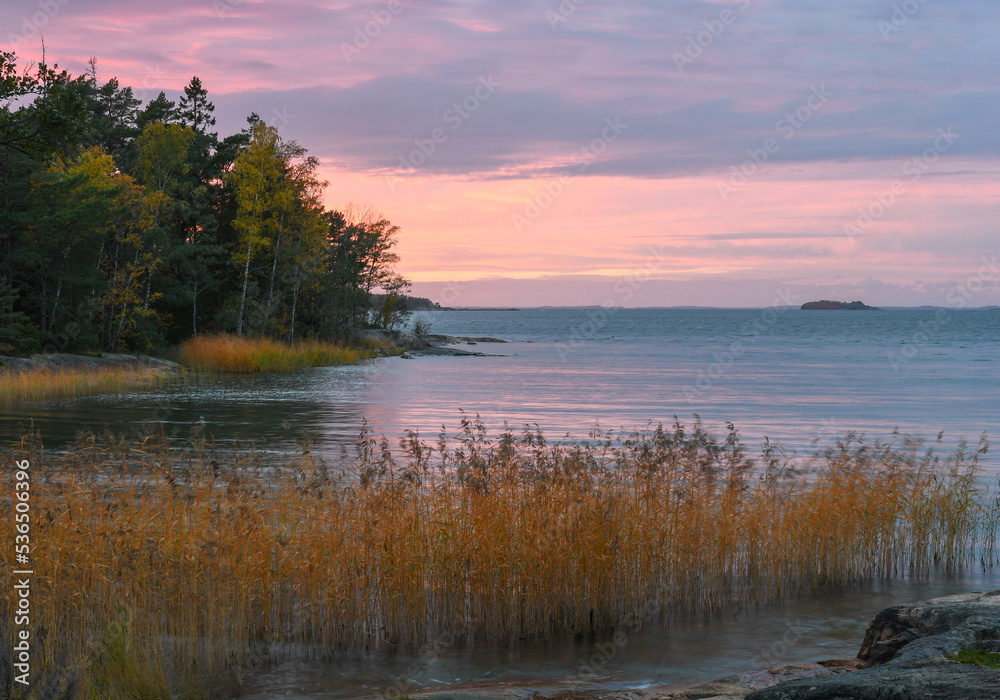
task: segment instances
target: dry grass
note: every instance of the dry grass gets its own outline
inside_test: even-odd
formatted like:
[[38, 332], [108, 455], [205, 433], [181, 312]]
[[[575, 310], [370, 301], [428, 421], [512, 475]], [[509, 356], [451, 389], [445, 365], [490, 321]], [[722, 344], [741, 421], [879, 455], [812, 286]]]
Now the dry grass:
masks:
[[402, 353], [405, 349], [398, 346], [386, 338], [375, 337], [371, 336], [362, 336], [354, 341], [357, 347], [383, 354], [397, 355]]
[[164, 380], [165, 373], [161, 368], [149, 367], [124, 368], [120, 367], [102, 368], [78, 368], [62, 369], [42, 368], [0, 372], [0, 405], [10, 405], [26, 401], [78, 396], [99, 393], [114, 393], [155, 387]]
[[234, 373], [246, 373], [284, 371], [320, 366], [351, 364], [371, 355], [363, 351], [334, 344], [315, 341], [300, 342], [292, 345], [269, 339], [245, 338], [229, 335], [209, 335], [193, 337], [182, 344], [182, 361], [193, 368]]
[[[769, 448], [752, 463], [734, 431], [723, 442], [679, 426], [576, 446], [550, 445], [539, 432], [506, 433], [492, 443], [477, 421], [463, 421], [461, 433], [430, 447], [411, 434], [393, 458], [387, 446], [362, 435], [356, 460], [335, 470], [306, 455], [283, 462], [254, 452], [220, 454], [195, 435], [188, 447], [87, 438], [58, 458], [27, 442], [2, 454], [4, 465], [25, 457], [32, 461], [33, 625], [39, 629], [35, 660], [40, 669], [71, 668], [78, 674], [84, 698], [211, 697], [235, 686], [254, 649], [282, 643], [313, 651], [423, 643], [433, 634], [449, 633], [472, 640], [516, 640], [609, 630], [652, 606], [668, 615], [743, 605], [876, 578], [993, 563], [1000, 507], [994, 495], [982, 492], [975, 473], [985, 445], [944, 458], [914, 442], [895, 447], [847, 439], [817, 458], [808, 474], [792, 470]], [[0, 470], [0, 522], [12, 523], [13, 469]], [[4, 580], [0, 616], [6, 616], [14, 601], [11, 583]], [[0, 529], [0, 548], [11, 552], [15, 533], [9, 524]]]

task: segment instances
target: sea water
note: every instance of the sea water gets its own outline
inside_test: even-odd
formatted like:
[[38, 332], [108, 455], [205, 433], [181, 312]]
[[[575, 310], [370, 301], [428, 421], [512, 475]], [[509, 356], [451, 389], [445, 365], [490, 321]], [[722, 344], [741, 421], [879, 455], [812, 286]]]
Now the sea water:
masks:
[[582, 440], [594, 429], [632, 431], [650, 424], [700, 421], [719, 435], [730, 421], [753, 449], [767, 437], [791, 454], [805, 454], [851, 432], [888, 440], [894, 431], [934, 441], [940, 433], [950, 448], [964, 440], [974, 445], [983, 433], [1000, 436], [1000, 311], [935, 309], [868, 311], [803, 311], [796, 309], [559, 309], [506, 311], [436, 311], [417, 314], [435, 333], [459, 336], [496, 336], [509, 342], [456, 346], [485, 356], [382, 358], [353, 366], [320, 368], [297, 373], [229, 377], [154, 391], [32, 403], [0, 410], [0, 428], [5, 439], [14, 439], [32, 425], [51, 448], [66, 444], [82, 429], [136, 433], [155, 425], [183, 439], [193, 428], [215, 437], [216, 443], [252, 442], [269, 449], [293, 449], [308, 440], [319, 452], [332, 455], [353, 445], [363, 425], [394, 443], [410, 429], [433, 441], [442, 430], [454, 435], [462, 415], [479, 416], [491, 431], [537, 425], [551, 439]]
[[[462, 415], [478, 415], [492, 432], [539, 426], [551, 440], [584, 440], [594, 429], [631, 431], [651, 424], [702, 421], [707, 429], [721, 435], [730, 421], [753, 449], [766, 438], [783, 446], [791, 458], [808, 454], [853, 431], [872, 439], [892, 440], [894, 431], [934, 442], [942, 432], [942, 450], [1000, 434], [1000, 311], [936, 309], [865, 311], [803, 311], [796, 309], [578, 309], [439, 311], [417, 314], [436, 333], [459, 336], [495, 336], [509, 342], [456, 345], [476, 356], [383, 358], [348, 367], [319, 368], [299, 373], [230, 377], [155, 391], [32, 403], [2, 410], [0, 424], [7, 440], [33, 426], [54, 449], [69, 443], [81, 429], [140, 434], [154, 426], [183, 439], [194, 429], [224, 445], [252, 442], [267, 449], [292, 451], [305, 442], [330, 461], [352, 446], [363, 426], [394, 441], [410, 429], [433, 441], [439, 432], [455, 435]], [[945, 594], [1000, 587], [998, 571], [971, 570], [955, 575], [936, 574], [927, 580], [878, 581], [846, 590], [664, 625], [649, 623], [591, 678], [609, 690], [702, 680], [773, 663], [797, 663], [856, 654], [869, 618], [888, 605]], [[469, 682], [545, 682], [577, 688], [584, 662], [600, 648], [601, 639], [562, 639], [544, 643], [463, 646], [455, 644], [438, 651], [347, 653], [305, 664], [289, 661], [247, 677], [245, 698], [378, 697], [405, 681], [409, 690]], [[996, 476], [997, 462], [987, 454], [983, 471]]]

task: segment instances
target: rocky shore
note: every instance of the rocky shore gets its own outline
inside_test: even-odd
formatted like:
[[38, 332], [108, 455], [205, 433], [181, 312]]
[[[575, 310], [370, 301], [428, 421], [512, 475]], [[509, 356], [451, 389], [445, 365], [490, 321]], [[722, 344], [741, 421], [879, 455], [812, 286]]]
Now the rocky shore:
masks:
[[1000, 589], [991, 592], [963, 594], [892, 607], [881, 611], [869, 625], [857, 659], [867, 667], [830, 677], [794, 681], [749, 694], [746, 700], [882, 700], [910, 698], [933, 698], [937, 700], [1000, 700]]
[[181, 365], [173, 361], [146, 356], [106, 353], [92, 356], [59, 353], [47, 355], [35, 355], [28, 357], [0, 357], [0, 372], [5, 371], [18, 372], [31, 369], [65, 369], [69, 370], [119, 368], [127, 369], [151, 367], [169, 372], [183, 369]]
[[962, 594], [891, 607], [882, 611], [870, 622], [857, 658], [821, 661], [814, 664], [775, 666], [685, 687], [649, 687], [639, 690], [615, 691], [584, 683], [573, 688], [557, 683], [470, 684], [458, 687], [411, 693], [412, 700], [527, 700], [531, 698], [631, 700], [938, 700], [1000, 700], [1000, 589], [991, 592]]
[[472, 356], [487, 356], [491, 353], [466, 350], [449, 346], [462, 344], [473, 346], [483, 343], [507, 343], [504, 340], [492, 337], [480, 337], [452, 336], [436, 334], [425, 334], [419, 335], [409, 331], [391, 330], [366, 330], [360, 332], [358, 336], [359, 340], [371, 340], [388, 342], [404, 350], [402, 357], [406, 358], [421, 355]]
[[[30, 369], [75, 369], [139, 368], [150, 367], [169, 372], [182, 370], [183, 366], [173, 361], [148, 356], [108, 353], [85, 355], [58, 353], [45, 355], [35, 355], [28, 357], [0, 357], [0, 371], [18, 372]], [[391, 343], [407, 357], [422, 355], [467, 356], [487, 356], [491, 353], [461, 349], [449, 346], [460, 345], [474, 346], [483, 343], [506, 343], [507, 341], [492, 337], [473, 337], [432, 334], [418, 335], [408, 331], [374, 329], [362, 331], [356, 336], [362, 341], [367, 339]]]

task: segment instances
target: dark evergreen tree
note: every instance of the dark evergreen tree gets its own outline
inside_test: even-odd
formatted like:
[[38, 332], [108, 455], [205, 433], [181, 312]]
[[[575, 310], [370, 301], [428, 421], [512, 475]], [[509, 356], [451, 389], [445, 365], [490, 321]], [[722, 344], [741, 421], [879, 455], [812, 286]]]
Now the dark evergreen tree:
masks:
[[209, 102], [207, 98], [208, 94], [198, 77], [194, 76], [184, 89], [184, 93], [180, 98], [178, 113], [181, 123], [199, 133], [206, 133], [208, 129], [216, 124], [216, 118], [212, 115], [215, 108], [213, 103]]
[[140, 131], [151, 124], [158, 121], [166, 124], [171, 123], [177, 120], [177, 113], [176, 104], [167, 98], [164, 92], [161, 91], [155, 99], [149, 102], [146, 106], [137, 116], [137, 126]]
[[31, 322], [30, 317], [16, 309], [19, 294], [19, 290], [13, 288], [5, 281], [0, 281], [0, 355], [7, 354], [20, 354], [37, 351], [40, 347], [40, 335], [38, 330]]
[[88, 127], [80, 143], [85, 147], [99, 146], [114, 158], [121, 171], [130, 172], [136, 162], [135, 140], [140, 132], [138, 123], [141, 101], [134, 97], [131, 87], [120, 88], [118, 78], [113, 78], [103, 85], [98, 85], [96, 67], [96, 62], [92, 59], [88, 85], [89, 89], [86, 102]]

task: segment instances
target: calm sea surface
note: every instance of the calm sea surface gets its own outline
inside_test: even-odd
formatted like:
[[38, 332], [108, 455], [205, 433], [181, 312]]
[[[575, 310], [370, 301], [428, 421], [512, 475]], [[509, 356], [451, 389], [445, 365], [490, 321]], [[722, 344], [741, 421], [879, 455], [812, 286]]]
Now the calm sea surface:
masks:
[[[716, 434], [732, 421], [752, 449], [767, 437], [802, 455], [852, 430], [887, 439], [894, 431], [934, 440], [943, 430], [946, 446], [1000, 436], [1000, 310], [889, 310], [877, 312], [808, 312], [796, 310], [662, 310], [536, 309], [517, 311], [428, 312], [419, 314], [437, 334], [503, 337], [508, 343], [461, 346], [490, 356], [387, 358], [351, 367], [323, 368], [295, 374], [229, 378], [156, 392], [38, 403], [0, 411], [4, 440], [14, 439], [29, 424], [40, 430], [47, 447], [60, 447], [84, 429], [132, 433], [156, 423], [183, 438], [198, 424], [222, 443], [252, 441], [273, 449], [290, 450], [308, 440], [332, 458], [355, 440], [363, 422], [394, 441], [409, 429], [433, 440], [444, 424], [453, 435], [463, 412], [480, 415], [491, 430], [537, 423], [551, 438], [585, 439], [592, 428], [633, 430], [654, 422], [693, 422], [695, 414]], [[957, 577], [875, 583], [854, 590], [642, 631], [601, 671], [608, 688], [691, 681], [748, 670], [767, 662], [791, 663], [855, 655], [870, 616], [889, 604], [955, 592], [1000, 587], [999, 573], [975, 571]], [[435, 656], [386, 654], [349, 655], [304, 666], [292, 663], [249, 679], [246, 697], [343, 698], [382, 693], [396, 676], [408, 676], [412, 688], [473, 680], [564, 679], [570, 688], [593, 643], [569, 640], [547, 644], [449, 649]], [[997, 474], [997, 459], [988, 454], [985, 470]]]
[[800, 453], [853, 430], [884, 438], [894, 430], [934, 440], [941, 430], [950, 445], [963, 438], [973, 444], [985, 430], [993, 438], [1000, 434], [1000, 311], [911, 310], [849, 311], [648, 309], [608, 311], [597, 309], [516, 310], [419, 313], [437, 334], [500, 337], [510, 342], [461, 346], [491, 356], [388, 358], [350, 367], [318, 368], [303, 373], [231, 378], [157, 392], [38, 403], [0, 411], [0, 430], [10, 439], [32, 422], [51, 448], [66, 443], [81, 429], [134, 432], [145, 422], [161, 423], [168, 431], [184, 437], [199, 423], [220, 442], [251, 441], [277, 448], [292, 448], [308, 439], [329, 453], [353, 443], [365, 419], [371, 428], [394, 441], [409, 429], [434, 439], [444, 424], [451, 433], [457, 429], [461, 411], [480, 415], [491, 430], [537, 423], [551, 438], [584, 438], [594, 428], [631, 430], [651, 422], [693, 421], [696, 414], [719, 434], [732, 421], [752, 448], [766, 437]]

